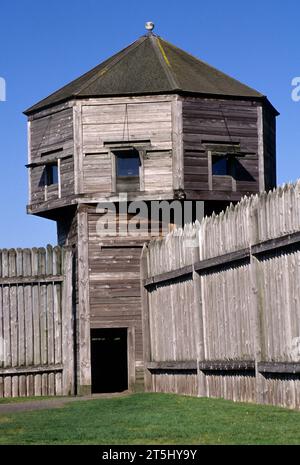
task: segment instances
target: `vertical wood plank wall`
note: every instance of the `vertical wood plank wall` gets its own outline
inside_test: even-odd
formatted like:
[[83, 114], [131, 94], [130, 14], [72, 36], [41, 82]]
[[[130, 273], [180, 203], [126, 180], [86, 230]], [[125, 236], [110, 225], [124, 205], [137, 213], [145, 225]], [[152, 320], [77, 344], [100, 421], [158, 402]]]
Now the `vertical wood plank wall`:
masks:
[[60, 395], [66, 395], [74, 393], [73, 336], [72, 280], [72, 250], [49, 246], [45, 248], [0, 250], [0, 397]]
[[148, 391], [176, 392], [243, 401], [251, 401], [300, 408], [300, 181], [293, 185], [286, 185], [273, 191], [243, 199], [237, 206], [228, 208], [225, 213], [204, 219], [201, 224], [189, 225], [161, 240], [152, 241], [144, 250], [141, 263], [143, 280], [143, 315], [146, 375], [146, 387]]

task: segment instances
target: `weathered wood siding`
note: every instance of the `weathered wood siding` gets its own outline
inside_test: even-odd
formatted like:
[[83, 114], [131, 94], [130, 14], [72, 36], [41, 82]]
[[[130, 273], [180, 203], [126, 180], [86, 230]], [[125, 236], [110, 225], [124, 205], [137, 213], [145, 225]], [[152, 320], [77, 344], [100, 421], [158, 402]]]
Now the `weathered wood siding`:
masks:
[[[34, 119], [30, 121], [29, 132], [29, 163], [41, 163], [45, 161], [57, 160], [57, 157], [61, 159], [60, 173], [61, 197], [68, 197], [74, 193], [74, 172], [73, 149], [73, 112], [72, 107], [49, 115]], [[44, 170], [44, 166], [37, 166], [29, 168], [30, 174], [30, 181], [31, 197], [28, 202], [31, 204], [58, 199], [59, 195], [59, 189], [58, 185], [49, 186], [45, 195], [44, 181], [43, 176]]]
[[84, 183], [83, 190], [85, 193], [89, 193], [100, 192], [109, 193], [113, 191], [112, 180], [112, 165], [111, 154], [107, 153], [86, 153], [84, 157], [83, 166], [83, 175]]
[[114, 167], [112, 157], [112, 153], [108, 147], [110, 143], [121, 143], [129, 140], [131, 145], [144, 142], [149, 149], [143, 154], [144, 160], [141, 172], [142, 181], [140, 190], [148, 192], [157, 192], [172, 191], [173, 186], [172, 159], [172, 98], [160, 97], [134, 97], [136, 98], [102, 99], [93, 103], [83, 103], [81, 109], [82, 139], [83, 193], [94, 193], [98, 192], [105, 193], [113, 192], [113, 174]]
[[[257, 102], [237, 100], [205, 99], [196, 97], [183, 99], [182, 113], [183, 119], [184, 176], [184, 188], [188, 196], [196, 197], [202, 200], [238, 200], [247, 193], [259, 192], [258, 129]], [[235, 179], [235, 186], [233, 190], [230, 178], [222, 176], [213, 176], [210, 186], [209, 177], [208, 150], [207, 146], [211, 144], [240, 144], [239, 151], [243, 153], [242, 157], [237, 156], [239, 164]]]
[[0, 397], [67, 395], [74, 392], [73, 337], [72, 278], [72, 250], [63, 250], [59, 247], [49, 247], [45, 248], [0, 250]]
[[140, 362], [143, 360], [142, 347], [141, 308], [140, 283], [140, 257], [143, 244], [146, 239], [129, 237], [101, 237], [97, 231], [97, 225], [103, 215], [96, 213], [94, 206], [88, 209], [88, 242], [89, 276], [90, 316], [91, 327], [97, 328], [114, 327], [123, 327], [134, 328], [135, 338], [135, 359]]
[[113, 142], [150, 140], [153, 147], [160, 149], [171, 149], [171, 100], [155, 98], [136, 98], [129, 99], [111, 99], [107, 102], [103, 99], [94, 105], [82, 105], [83, 151], [89, 153], [90, 150], [103, 148], [105, 142]]
[[171, 192], [173, 188], [172, 165], [172, 151], [163, 152], [159, 151], [152, 151], [147, 153], [144, 159], [144, 190], [148, 193], [153, 193], [163, 191]]
[[181, 392], [184, 386], [185, 392], [190, 394], [197, 391], [200, 396], [222, 397], [239, 401], [251, 401], [300, 408], [300, 325], [300, 290], [298, 284], [300, 277], [300, 182], [270, 192], [244, 199], [235, 207], [231, 206], [225, 213], [207, 218], [200, 224], [186, 226], [184, 230], [175, 231], [163, 240], [151, 242], [143, 252], [142, 263], [143, 323], [147, 390]]

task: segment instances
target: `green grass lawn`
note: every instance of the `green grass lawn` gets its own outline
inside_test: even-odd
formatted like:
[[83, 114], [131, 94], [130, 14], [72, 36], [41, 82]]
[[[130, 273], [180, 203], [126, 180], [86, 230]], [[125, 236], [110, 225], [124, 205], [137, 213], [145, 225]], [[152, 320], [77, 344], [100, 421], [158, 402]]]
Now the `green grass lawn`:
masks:
[[50, 410], [31, 411], [19, 413], [0, 415], [0, 444], [145, 444], [300, 444], [300, 412], [260, 405], [236, 403], [219, 399], [195, 398], [169, 394], [134, 394], [124, 397], [71, 402], [62, 408]]

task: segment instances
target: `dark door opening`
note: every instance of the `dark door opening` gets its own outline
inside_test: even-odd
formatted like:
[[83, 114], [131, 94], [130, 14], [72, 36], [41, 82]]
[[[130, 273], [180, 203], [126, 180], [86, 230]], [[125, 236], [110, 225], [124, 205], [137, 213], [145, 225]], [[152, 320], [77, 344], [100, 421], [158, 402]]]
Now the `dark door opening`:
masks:
[[91, 359], [92, 381], [92, 393], [120, 392], [128, 389], [128, 371], [127, 348], [127, 328], [119, 328], [115, 329], [91, 329]]

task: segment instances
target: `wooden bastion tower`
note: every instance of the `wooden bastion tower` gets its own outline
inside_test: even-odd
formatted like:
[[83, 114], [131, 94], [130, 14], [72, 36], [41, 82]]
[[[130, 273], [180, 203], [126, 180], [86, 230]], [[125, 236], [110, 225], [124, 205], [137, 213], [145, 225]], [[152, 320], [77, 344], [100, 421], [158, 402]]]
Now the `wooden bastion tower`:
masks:
[[[73, 246], [74, 252], [74, 290], [75, 350], [74, 377], [77, 393], [107, 392], [136, 389], [143, 384], [143, 346], [140, 285], [140, 257], [143, 244], [151, 238], [149, 214], [145, 215], [143, 227], [136, 233], [126, 234], [127, 219], [133, 216], [126, 208], [133, 202], [143, 201], [148, 207], [154, 202], [179, 200], [183, 207], [189, 202], [201, 202], [201, 216], [220, 211], [230, 203], [239, 201], [242, 196], [270, 189], [276, 185], [275, 123], [276, 111], [265, 96], [219, 71], [159, 37], [150, 30], [132, 44], [82, 76], [25, 111], [28, 118], [29, 158], [29, 196], [28, 213], [56, 221], [59, 245]], [[111, 214], [115, 227], [103, 234], [105, 220]], [[169, 225], [175, 222], [170, 215]]]

